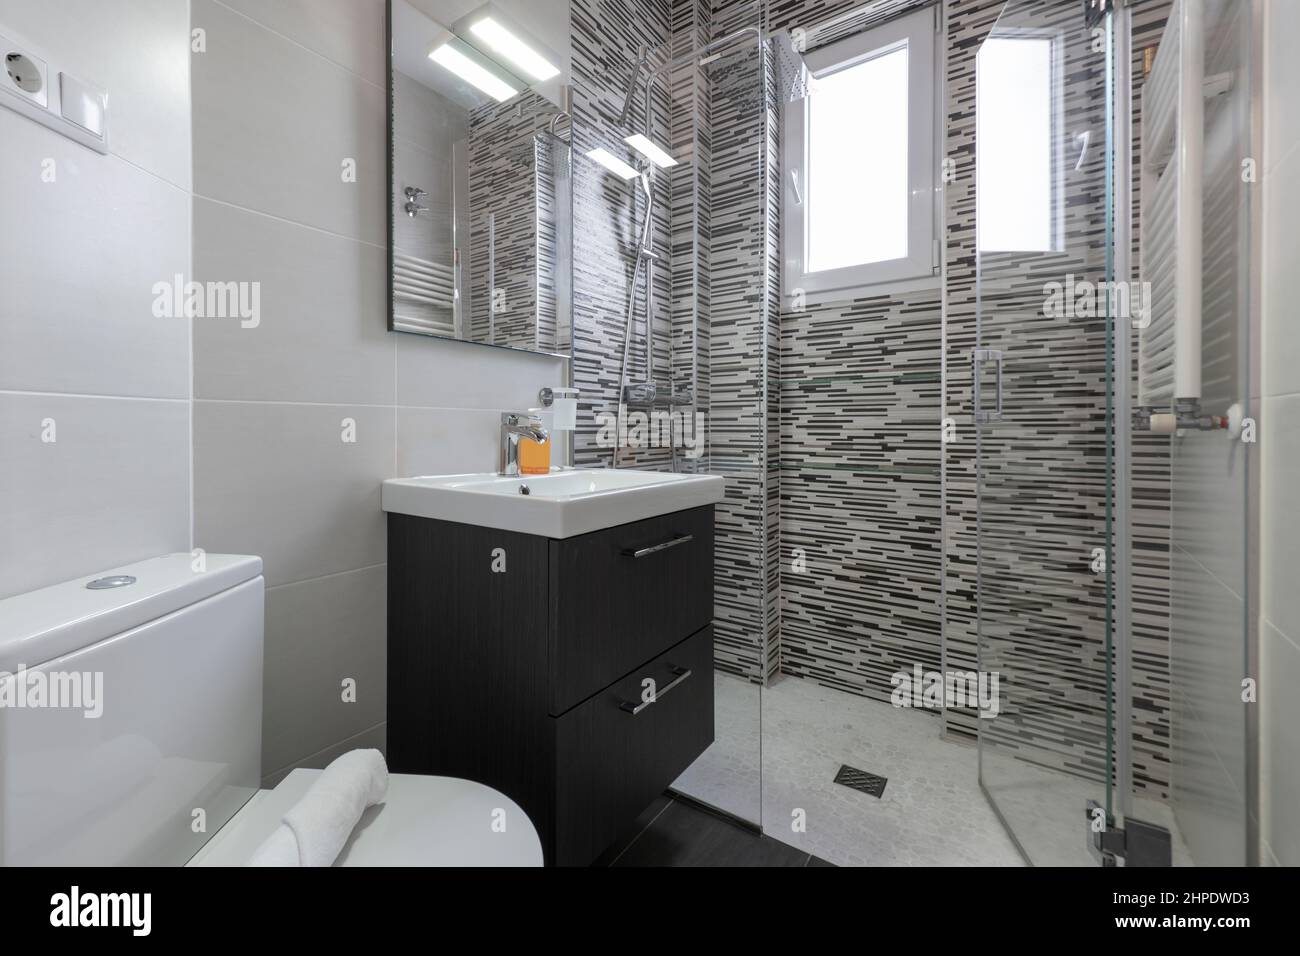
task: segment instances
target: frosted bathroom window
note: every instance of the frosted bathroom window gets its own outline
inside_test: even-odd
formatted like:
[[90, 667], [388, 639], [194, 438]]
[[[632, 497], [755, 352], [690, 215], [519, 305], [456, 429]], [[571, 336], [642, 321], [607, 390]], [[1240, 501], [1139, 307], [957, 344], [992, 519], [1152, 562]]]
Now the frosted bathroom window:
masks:
[[1053, 77], [1054, 41], [1043, 37], [999, 37], [986, 39], [977, 56], [977, 175], [978, 245], [981, 251], [1051, 251], [1056, 247], [1057, 213], [1054, 195], [1057, 176], [1053, 129]]
[[797, 311], [808, 305], [936, 285], [939, 261], [936, 241], [936, 79], [937, 6], [904, 16], [805, 53], [805, 62], [813, 78], [809, 95], [783, 104], [781, 194], [782, 304]]
[[906, 257], [908, 242], [908, 50], [906, 44], [858, 64], [818, 78], [816, 92], [808, 103], [807, 238], [807, 270], [818, 272]]

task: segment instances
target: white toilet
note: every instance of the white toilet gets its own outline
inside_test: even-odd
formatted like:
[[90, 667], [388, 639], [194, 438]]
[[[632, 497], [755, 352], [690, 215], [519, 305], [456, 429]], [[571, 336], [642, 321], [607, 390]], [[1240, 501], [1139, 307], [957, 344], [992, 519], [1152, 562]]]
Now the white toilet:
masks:
[[[0, 601], [0, 865], [243, 865], [320, 772], [296, 769], [273, 790], [260, 790], [264, 583], [260, 557], [207, 555], [199, 571], [191, 555], [174, 553]], [[542, 865], [540, 840], [524, 812], [506, 796], [486, 786], [454, 778], [392, 774], [385, 802], [367, 810], [335, 865]]]

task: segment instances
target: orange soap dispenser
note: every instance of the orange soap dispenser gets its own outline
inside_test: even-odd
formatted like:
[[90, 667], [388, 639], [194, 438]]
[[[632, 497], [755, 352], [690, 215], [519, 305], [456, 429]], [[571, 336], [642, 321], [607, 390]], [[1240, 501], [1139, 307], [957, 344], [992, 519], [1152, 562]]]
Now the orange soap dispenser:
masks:
[[551, 465], [551, 451], [553, 442], [549, 438], [545, 441], [538, 442], [526, 436], [520, 436], [518, 443], [518, 466], [520, 475], [544, 475], [549, 474]]

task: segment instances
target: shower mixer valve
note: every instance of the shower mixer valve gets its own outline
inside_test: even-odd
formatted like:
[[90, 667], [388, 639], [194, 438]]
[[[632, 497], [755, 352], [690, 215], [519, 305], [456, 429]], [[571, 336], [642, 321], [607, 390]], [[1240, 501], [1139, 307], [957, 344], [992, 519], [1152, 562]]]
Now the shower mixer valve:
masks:
[[622, 397], [623, 404], [629, 407], [668, 407], [692, 405], [695, 400], [694, 390], [688, 386], [670, 386], [666, 389], [662, 389], [654, 382], [625, 384]]

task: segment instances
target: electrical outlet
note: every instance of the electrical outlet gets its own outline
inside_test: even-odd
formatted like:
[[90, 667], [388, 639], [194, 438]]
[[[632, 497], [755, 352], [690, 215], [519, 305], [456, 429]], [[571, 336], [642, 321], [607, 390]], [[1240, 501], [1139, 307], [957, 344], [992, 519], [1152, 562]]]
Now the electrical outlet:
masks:
[[0, 34], [0, 54], [4, 59], [5, 74], [0, 77], [3, 81], [0, 85], [11, 93], [29, 100], [44, 108], [48, 108], [49, 98], [48, 66], [45, 61], [31, 53], [20, 48], [6, 37]]

